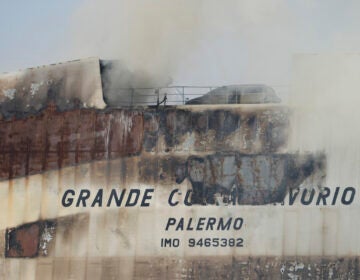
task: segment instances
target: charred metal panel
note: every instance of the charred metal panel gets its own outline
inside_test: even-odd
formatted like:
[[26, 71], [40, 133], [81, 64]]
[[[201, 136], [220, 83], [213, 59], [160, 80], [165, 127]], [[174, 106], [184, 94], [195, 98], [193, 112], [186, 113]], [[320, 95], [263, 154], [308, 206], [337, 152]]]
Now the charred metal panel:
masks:
[[87, 59], [56, 64], [28, 69], [21, 71], [10, 73], [0, 75], [0, 113], [3, 117], [8, 118], [14, 117], [21, 118], [36, 114], [47, 106], [49, 102], [54, 102], [61, 111], [69, 110], [80, 107], [85, 108], [91, 107], [103, 109], [105, 105], [103, 98], [100, 70], [100, 60], [96, 58]]
[[73, 165], [94, 160], [99, 160], [134, 155], [141, 152], [143, 135], [143, 117], [141, 112], [121, 110], [110, 112], [100, 112], [86, 109], [63, 112], [58, 112], [51, 106], [41, 114], [23, 119], [7, 120], [0, 121], [0, 130], [3, 136], [0, 141], [0, 179], [9, 179]]
[[[190, 251], [185, 242], [191, 237], [201, 237], [205, 232], [168, 231], [164, 230], [170, 216], [197, 217], [210, 216], [215, 219], [241, 214], [247, 223], [252, 219], [259, 222], [259, 230], [270, 231], [266, 219], [254, 217], [254, 210], [249, 205], [263, 205], [282, 201], [290, 189], [294, 189], [310, 178], [320, 183], [325, 173], [325, 157], [321, 154], [293, 154], [286, 151], [288, 124], [288, 109], [280, 106], [217, 106], [206, 108], [202, 106], [95, 110], [91, 109], [79, 109], [61, 112], [51, 103], [45, 110], [31, 117], [0, 121], [0, 130], [4, 136], [0, 141], [0, 164], [1, 184], [6, 188], [9, 223], [3, 241], [5, 245], [5, 261], [12, 264], [24, 258], [36, 258], [36, 277], [46, 279], [107, 279], [118, 276], [127, 279], [201, 279], [205, 278], [242, 279], [261, 279], [265, 273], [278, 280], [280, 271], [286, 260], [270, 258], [247, 259], [249, 255], [262, 255], [248, 248], [264, 248], [263, 244], [250, 243], [256, 227], [247, 224], [251, 229], [237, 233], [232, 231], [206, 232], [210, 236], [221, 235], [230, 239], [236, 234], [251, 244], [246, 248], [228, 248], [216, 260], [210, 257], [218, 254], [219, 248], [196, 248]], [[125, 208], [114, 205], [106, 206], [106, 198], [112, 189], [142, 189], [155, 188], [153, 204], [148, 207]], [[183, 248], [159, 248], [161, 237], [182, 238]], [[68, 208], [61, 205], [61, 195], [68, 189], [75, 189], [74, 203]], [[76, 206], [77, 197], [82, 190], [88, 190], [92, 194], [85, 206]], [[104, 199], [102, 207], [90, 207], [98, 189], [103, 189]], [[169, 193], [174, 189], [181, 190], [175, 198], [178, 203], [177, 208], [168, 206]], [[282, 205], [268, 207], [262, 206], [261, 215], [265, 216], [271, 210], [277, 212]], [[185, 205], [184, 196], [187, 191], [192, 192], [190, 200], [194, 205]], [[273, 229], [278, 234], [282, 234], [282, 226]], [[240, 211], [230, 204], [244, 205]], [[270, 238], [264, 244], [274, 244]], [[49, 236], [50, 231], [51, 240], [45, 244]]]
[[5, 257], [10, 258], [31, 258], [41, 256], [46, 256], [48, 253], [48, 248], [52, 245], [48, 243], [54, 238], [56, 226], [56, 221], [40, 221], [33, 223], [26, 224], [15, 228], [11, 228], [6, 230], [6, 240]]
[[140, 154], [144, 148], [144, 152], [176, 152], [231, 151], [235, 150], [245, 153], [265, 153], [277, 151], [286, 144], [288, 122], [286, 110], [267, 108], [260, 108], [252, 112], [234, 109], [223, 109], [199, 111], [195, 109], [190, 110], [173, 108], [162, 110], [149, 109], [145, 110], [119, 110], [99, 111], [83, 109], [64, 112], [58, 112], [54, 104], [50, 104], [45, 111], [40, 114], [23, 119], [5, 120], [0, 121], [0, 130], [3, 136], [0, 140], [0, 179], [8, 179], [73, 165], [93, 160], [114, 159], [120, 157]]
[[[190, 151], [194, 152], [215, 151], [230, 151], [235, 150], [244, 153], [265, 153], [276, 152], [287, 144], [288, 118], [289, 111], [285, 108], [280, 106], [270, 107], [272, 106], [245, 108], [225, 107], [221, 109], [217, 107], [212, 110], [204, 108], [200, 106], [195, 106], [195, 108], [166, 108], [163, 110], [146, 112], [145, 117], [144, 134], [144, 147], [147, 152], [183, 152]], [[161, 147], [158, 142], [164, 138], [165, 145]]]
[[[194, 203], [215, 203], [214, 196], [218, 193], [233, 196], [233, 201], [242, 204], [263, 204], [279, 202], [284, 198], [288, 189], [296, 188], [304, 179], [312, 175], [316, 171], [314, 167], [308, 170], [308, 174], [301, 172], [302, 166], [293, 165], [300, 160], [294, 155], [283, 155], [284, 161], [279, 164], [279, 156], [269, 154], [280, 150], [286, 144], [288, 120], [288, 111], [281, 107], [261, 106], [253, 108], [217, 108], [213, 110], [193, 107], [192, 109], [180, 108], [148, 109], [142, 110], [116, 109], [100, 111], [81, 109], [64, 112], [57, 111], [55, 104], [50, 104], [42, 114], [32, 117], [10, 121], [4, 120], [0, 122], [0, 128], [4, 135], [0, 148], [0, 166], [2, 179], [9, 179], [96, 160], [113, 159], [135, 155], [139, 155], [143, 158], [139, 173], [139, 182], [155, 181], [173, 183], [184, 180], [187, 176], [192, 184]], [[211, 151], [220, 153], [206, 156], [192, 156], [181, 159], [177, 155], [163, 158], [162, 153], [191, 154]], [[158, 159], [147, 159], [145, 155], [149, 153]], [[178, 179], [182, 169], [186, 174], [184, 178]], [[322, 159], [312, 159], [312, 163], [316, 161], [319, 166]], [[256, 159], [246, 157], [246, 155], [256, 155]], [[179, 161], [187, 166], [181, 168]], [[107, 174], [105, 165], [103, 174]]]
[[163, 185], [180, 184], [186, 179], [190, 181], [193, 190], [192, 203], [199, 204], [216, 204], [215, 197], [219, 194], [227, 203], [229, 198], [233, 204], [250, 205], [258, 205], [282, 202], [289, 190], [297, 188], [305, 180], [313, 176], [318, 176], [317, 183], [323, 182], [325, 175], [325, 156], [321, 154], [309, 154], [305, 155], [289, 154], [258, 154], [250, 155], [234, 152], [218, 153], [203, 156], [148, 156], [139, 162], [139, 181], [144, 182]]
[[76, 214], [54, 219], [42, 220], [31, 223], [24, 224], [13, 228], [6, 229], [5, 238], [5, 258], [27, 258], [55, 256], [55, 251], [57, 244], [66, 248], [69, 243], [71, 244], [71, 240], [74, 239], [79, 246], [83, 239], [80, 234], [84, 234], [89, 225], [89, 219], [87, 214]]

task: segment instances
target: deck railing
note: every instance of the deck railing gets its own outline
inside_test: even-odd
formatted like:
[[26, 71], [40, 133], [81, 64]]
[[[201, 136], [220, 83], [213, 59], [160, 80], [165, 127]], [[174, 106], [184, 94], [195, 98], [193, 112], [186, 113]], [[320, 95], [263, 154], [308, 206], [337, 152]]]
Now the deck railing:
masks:
[[[120, 106], [145, 106], [168, 105], [184, 105], [188, 101], [194, 98], [200, 97], [205, 94], [218, 87], [219, 86], [170, 86], [168, 87], [163, 87], [157, 88], [153, 87], [145, 88], [119, 88], [116, 93], [119, 97], [112, 97], [116, 99], [116, 103]], [[287, 94], [288, 90], [288, 86], [280, 85], [275, 86], [271, 86], [281, 98], [283, 101]]]

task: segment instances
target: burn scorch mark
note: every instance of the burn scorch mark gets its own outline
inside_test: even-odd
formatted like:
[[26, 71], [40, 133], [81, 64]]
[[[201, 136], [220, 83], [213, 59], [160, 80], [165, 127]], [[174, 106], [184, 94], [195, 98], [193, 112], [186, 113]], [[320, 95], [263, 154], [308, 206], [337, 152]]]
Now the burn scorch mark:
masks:
[[312, 178], [317, 184], [321, 184], [325, 176], [325, 156], [321, 154], [264, 154], [248, 155], [235, 152], [219, 153], [203, 156], [191, 156], [187, 158], [174, 156], [170, 157], [149, 157], [139, 162], [140, 178], [143, 182], [153, 182], [163, 184], [180, 184], [186, 180], [191, 183], [192, 191], [191, 203], [196, 204], [207, 204], [228, 203], [246, 205], [259, 205], [282, 202], [290, 189], [295, 189], [308, 178]]
[[5, 236], [5, 258], [31, 258], [52, 256], [53, 254], [55, 243], [55, 239], [58, 238], [64, 243], [68, 243], [73, 231], [82, 232], [87, 228], [89, 218], [88, 214], [77, 214], [75, 215], [71, 215], [54, 219], [40, 220], [35, 222], [23, 224], [16, 227], [6, 229]]
[[10, 258], [32, 258], [40, 256], [46, 256], [48, 253], [48, 248], [54, 238], [56, 226], [57, 225], [55, 220], [46, 220], [22, 225], [15, 228], [10, 228], [6, 230], [5, 239], [6, 244], [5, 253], [5, 257]]

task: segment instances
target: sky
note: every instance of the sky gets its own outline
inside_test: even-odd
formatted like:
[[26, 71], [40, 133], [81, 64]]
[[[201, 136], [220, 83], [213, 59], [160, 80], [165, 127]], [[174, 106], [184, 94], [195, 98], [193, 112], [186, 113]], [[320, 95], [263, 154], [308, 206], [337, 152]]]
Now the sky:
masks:
[[66, 44], [64, 41], [67, 37], [71, 24], [71, 19], [73, 11], [79, 7], [80, 1], [74, 0], [51, 1], [47, 0], [23, 1], [25, 0], [0, 0], [0, 72], [12, 71], [42, 64], [46, 64], [58, 61], [63, 55], [62, 47]]
[[360, 48], [360, 1], [312, 0], [257, 0], [171, 0], [66, 0], [60, 1], [38, 0], [29, 1], [21, 0], [0, 0], [0, 72], [7, 72], [34, 66], [69, 60], [96, 56], [107, 59], [121, 59], [130, 69], [141, 70], [160, 76], [169, 75], [175, 85], [212, 85], [242, 83], [267, 83], [273, 85], [289, 85], [291, 78], [291, 61], [294, 53], [341, 52], [358, 52]]

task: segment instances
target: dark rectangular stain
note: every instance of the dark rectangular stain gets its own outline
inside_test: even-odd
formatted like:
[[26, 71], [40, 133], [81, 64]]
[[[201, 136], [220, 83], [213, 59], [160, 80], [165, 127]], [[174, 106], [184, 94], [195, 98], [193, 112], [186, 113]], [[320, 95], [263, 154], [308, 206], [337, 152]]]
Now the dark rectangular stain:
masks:
[[259, 205], [282, 202], [289, 190], [298, 188], [300, 184], [310, 177], [318, 184], [322, 184], [326, 174], [326, 157], [323, 153], [305, 154], [292, 154], [288, 153], [276, 154], [244, 154], [237, 152], [220, 152], [201, 156], [193, 156], [167, 155], [163, 156], [157, 155], [144, 156], [138, 164], [140, 182], [165, 186], [182, 183], [185, 179], [190, 182], [192, 187], [192, 204], [219, 204], [214, 198], [219, 194], [227, 204], [231, 198], [231, 203], [242, 205]]
[[14, 228], [10, 228], [6, 230], [5, 239], [5, 257], [10, 258], [32, 258], [40, 256], [46, 256], [48, 244], [54, 237], [55, 232], [56, 222], [52, 220], [45, 221], [40, 221], [32, 223], [25, 224]]

